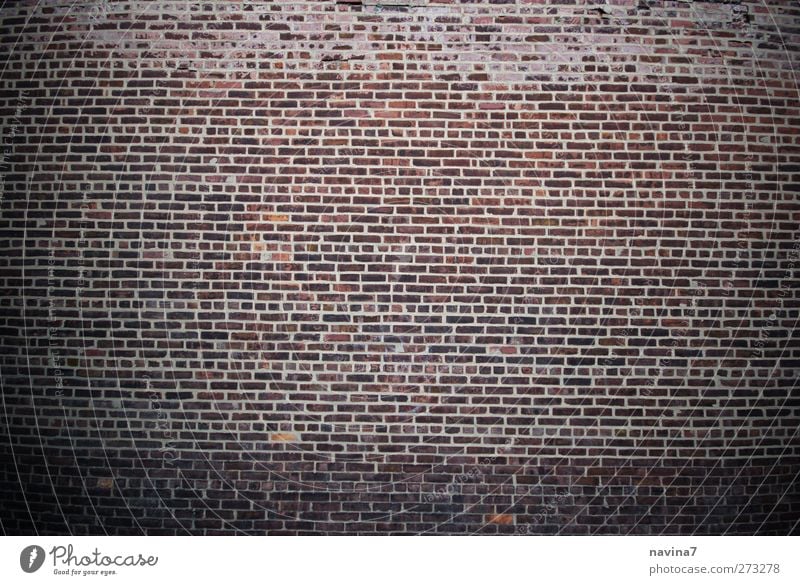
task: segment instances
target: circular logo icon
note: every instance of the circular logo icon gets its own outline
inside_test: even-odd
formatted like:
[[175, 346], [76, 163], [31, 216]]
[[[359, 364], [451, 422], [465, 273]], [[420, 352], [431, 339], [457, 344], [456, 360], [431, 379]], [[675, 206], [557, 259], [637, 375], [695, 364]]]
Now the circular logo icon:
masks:
[[20, 565], [23, 571], [27, 573], [33, 573], [40, 569], [44, 562], [45, 558], [45, 552], [43, 548], [37, 545], [30, 545], [23, 549], [20, 555]]

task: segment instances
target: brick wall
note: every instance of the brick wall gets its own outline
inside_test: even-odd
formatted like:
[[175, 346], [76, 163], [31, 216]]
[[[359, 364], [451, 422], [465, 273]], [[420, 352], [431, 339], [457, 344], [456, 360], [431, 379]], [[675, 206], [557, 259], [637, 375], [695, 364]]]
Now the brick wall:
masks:
[[103, 0], [92, 2], [6, 2], [2, 9], [2, 161], [0, 344], [2, 355], [2, 527], [7, 533], [221, 534], [246, 533], [789, 534], [800, 517], [797, 371], [800, 158], [797, 65], [800, 54], [800, 5], [786, 1], [538, 0], [435, 0], [406, 2], [138, 2]]

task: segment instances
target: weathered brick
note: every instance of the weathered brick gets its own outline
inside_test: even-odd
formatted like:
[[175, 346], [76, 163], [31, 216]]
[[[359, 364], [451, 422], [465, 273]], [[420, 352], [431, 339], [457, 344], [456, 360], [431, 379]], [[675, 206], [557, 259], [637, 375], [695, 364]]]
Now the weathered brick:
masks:
[[0, 524], [8, 534], [448, 533], [557, 534], [786, 534], [797, 531], [800, 404], [796, 393], [800, 192], [800, 101], [794, 73], [800, 54], [800, 7], [781, 0], [611, 2], [494, 0], [346, 0], [323, 2], [174, 2], [102, 0], [76, 3], [7, 1], [0, 11], [0, 42], [6, 55], [0, 76], [0, 248], [0, 341], [3, 409]]

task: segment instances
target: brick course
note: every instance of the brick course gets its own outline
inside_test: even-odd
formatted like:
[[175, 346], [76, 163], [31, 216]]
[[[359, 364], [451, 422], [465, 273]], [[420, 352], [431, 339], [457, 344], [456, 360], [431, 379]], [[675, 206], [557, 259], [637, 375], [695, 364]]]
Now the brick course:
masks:
[[0, 11], [2, 150], [0, 349], [2, 356], [1, 524], [5, 533], [140, 534], [790, 534], [800, 518], [797, 370], [800, 156], [800, 105], [795, 67], [800, 59], [800, 6], [784, 1], [513, 0], [100, 2], [8, 2]]

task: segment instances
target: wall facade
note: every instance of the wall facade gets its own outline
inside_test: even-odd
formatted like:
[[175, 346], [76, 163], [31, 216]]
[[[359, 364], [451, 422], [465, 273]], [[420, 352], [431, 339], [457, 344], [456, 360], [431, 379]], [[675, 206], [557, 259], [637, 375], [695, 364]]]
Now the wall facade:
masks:
[[0, 210], [0, 350], [2, 354], [2, 523], [6, 533], [75, 534], [790, 534], [800, 518], [797, 371], [800, 155], [797, 68], [800, 6], [789, 2], [442, 0], [395, 2], [17, 2], [2, 7], [3, 200]]

